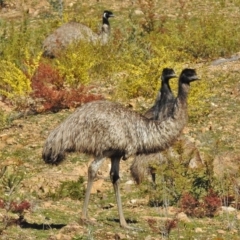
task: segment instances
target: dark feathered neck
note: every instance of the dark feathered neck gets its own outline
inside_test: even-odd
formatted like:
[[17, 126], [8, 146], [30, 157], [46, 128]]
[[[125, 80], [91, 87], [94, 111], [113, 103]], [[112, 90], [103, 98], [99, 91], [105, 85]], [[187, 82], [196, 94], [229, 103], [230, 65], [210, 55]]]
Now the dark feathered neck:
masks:
[[103, 16], [102, 21], [103, 26], [105, 24], [109, 26], [109, 22], [108, 18], [104, 17]]
[[169, 81], [164, 81], [163, 83], [162, 81], [161, 89], [160, 90], [161, 94], [165, 93], [169, 94], [167, 93], [172, 93], [169, 83]]
[[180, 82], [178, 90], [178, 95], [177, 99], [180, 99], [178, 100], [184, 103], [184, 101], [187, 105], [187, 99], [190, 87], [190, 85], [186, 83], [182, 83]]

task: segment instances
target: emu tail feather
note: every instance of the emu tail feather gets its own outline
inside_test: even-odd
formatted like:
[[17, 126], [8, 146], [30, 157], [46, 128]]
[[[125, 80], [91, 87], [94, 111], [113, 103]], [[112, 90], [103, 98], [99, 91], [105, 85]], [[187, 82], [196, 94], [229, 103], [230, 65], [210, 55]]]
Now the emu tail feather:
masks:
[[45, 162], [51, 164], [57, 164], [64, 160], [65, 156], [65, 153], [74, 150], [72, 146], [70, 148], [69, 146], [68, 141], [66, 141], [63, 130], [62, 132], [59, 126], [58, 128], [51, 132], [46, 141], [43, 148], [42, 157]]

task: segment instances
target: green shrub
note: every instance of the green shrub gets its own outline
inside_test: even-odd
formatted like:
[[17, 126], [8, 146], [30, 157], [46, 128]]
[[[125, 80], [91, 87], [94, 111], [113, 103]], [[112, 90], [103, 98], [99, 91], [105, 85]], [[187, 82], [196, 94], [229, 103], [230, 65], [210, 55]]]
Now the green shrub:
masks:
[[0, 63], [1, 72], [0, 73], [0, 94], [8, 98], [15, 98], [15, 97], [27, 95], [31, 90], [31, 86], [30, 81], [22, 71], [13, 63], [5, 60], [1, 60]]
[[5, 128], [10, 125], [11, 121], [10, 118], [10, 116], [2, 110], [0, 108], [0, 130]]
[[218, 193], [218, 189], [214, 182], [216, 181], [213, 172], [212, 158], [206, 159], [203, 166], [194, 169], [189, 168], [189, 164], [192, 157], [193, 156], [184, 154], [183, 149], [183, 142], [179, 141], [173, 146], [175, 151], [180, 155], [177, 159], [170, 154], [172, 153], [168, 151], [164, 153], [167, 158], [167, 162], [165, 162], [160, 165], [154, 165], [157, 175], [157, 186], [155, 191], [150, 191], [150, 199], [149, 203], [151, 206], [158, 205], [174, 205], [178, 203], [184, 193], [190, 194], [197, 200], [199, 200], [206, 196], [210, 189], [216, 190]]
[[84, 180], [82, 177], [78, 177], [80, 178], [76, 181], [65, 181], [61, 183], [61, 184], [54, 194], [50, 194], [50, 197], [52, 197], [55, 199], [59, 199], [68, 197], [75, 200], [79, 200], [83, 199], [84, 193], [85, 193], [85, 189], [83, 184]]
[[56, 65], [58, 70], [63, 77], [66, 85], [72, 87], [80, 87], [78, 86], [89, 84], [91, 80], [90, 76], [93, 68], [97, 63], [98, 59], [95, 51], [96, 51], [95, 47], [91, 44], [86, 42], [82, 42], [77, 45], [76, 44], [72, 44], [65, 53], [60, 59], [56, 61]]

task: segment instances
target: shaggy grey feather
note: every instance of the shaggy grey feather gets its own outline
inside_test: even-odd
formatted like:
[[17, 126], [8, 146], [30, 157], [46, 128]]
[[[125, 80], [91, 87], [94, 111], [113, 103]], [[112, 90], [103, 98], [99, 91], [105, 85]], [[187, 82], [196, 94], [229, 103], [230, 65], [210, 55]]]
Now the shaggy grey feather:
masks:
[[180, 115], [183, 122], [188, 117], [178, 108], [172, 118], [168, 118], [164, 122], [152, 121], [139, 114], [121, 106], [120, 104], [107, 101], [95, 101], [84, 105], [78, 109], [64, 121], [61, 125], [51, 132], [45, 144], [43, 152], [43, 156], [46, 162], [56, 163], [62, 160], [65, 152], [74, 151], [78, 151], [99, 156], [103, 156], [110, 157], [116, 153], [120, 154], [124, 158], [141, 153], [147, 153], [156, 152], [168, 148], [182, 129], [182, 124], [175, 124], [175, 118], [178, 119]]

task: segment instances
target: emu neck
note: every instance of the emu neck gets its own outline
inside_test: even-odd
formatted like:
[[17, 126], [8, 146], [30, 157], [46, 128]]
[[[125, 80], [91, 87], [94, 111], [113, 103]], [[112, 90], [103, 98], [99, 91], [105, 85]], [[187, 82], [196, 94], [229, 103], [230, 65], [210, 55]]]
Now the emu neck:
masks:
[[190, 87], [190, 85], [185, 83], [180, 83], [179, 85], [178, 92], [178, 96], [177, 98], [182, 104], [187, 105], [187, 100], [188, 94]]
[[163, 81], [161, 87], [161, 91], [160, 89], [161, 94], [166, 93], [167, 94], [172, 93], [169, 83], [169, 81]]
[[107, 44], [110, 32], [110, 26], [105, 24], [102, 26], [102, 30], [99, 36], [100, 40], [103, 45]]
[[105, 24], [109, 26], [109, 23], [108, 18], [103, 17], [102, 22], [103, 26]]

